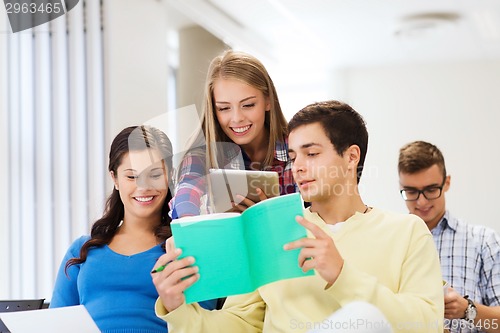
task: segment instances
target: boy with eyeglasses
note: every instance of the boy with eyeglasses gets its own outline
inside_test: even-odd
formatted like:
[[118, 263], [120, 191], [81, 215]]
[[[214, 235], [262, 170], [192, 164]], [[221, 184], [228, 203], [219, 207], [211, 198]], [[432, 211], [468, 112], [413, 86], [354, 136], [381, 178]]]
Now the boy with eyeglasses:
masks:
[[451, 177], [447, 175], [444, 158], [440, 150], [433, 144], [422, 141], [416, 141], [403, 146], [400, 150], [398, 166], [401, 194], [406, 203], [409, 212], [422, 218], [432, 233], [440, 257], [443, 280], [448, 282], [450, 286], [445, 293], [445, 328], [452, 332], [500, 332], [500, 237], [491, 229], [483, 226], [467, 224], [451, 215], [445, 206], [445, 192], [449, 190]]

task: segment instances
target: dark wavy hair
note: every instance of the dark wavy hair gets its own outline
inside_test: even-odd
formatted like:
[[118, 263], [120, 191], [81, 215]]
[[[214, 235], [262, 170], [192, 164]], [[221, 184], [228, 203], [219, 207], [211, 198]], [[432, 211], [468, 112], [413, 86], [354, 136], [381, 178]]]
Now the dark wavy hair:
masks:
[[[159, 151], [166, 167], [167, 179], [170, 180], [172, 165], [172, 145], [166, 134], [154, 127], [142, 125], [124, 128], [114, 139], [110, 149], [108, 170], [116, 175], [118, 167], [120, 166], [124, 155], [130, 151], [139, 151], [147, 149], [153, 149]], [[118, 191], [113, 187], [112, 193], [107, 200], [103, 216], [93, 224], [90, 239], [83, 244], [78, 258], [72, 258], [68, 260], [65, 266], [66, 271], [70, 266], [83, 263], [87, 258], [88, 253], [91, 248], [105, 245], [110, 243], [117, 231], [118, 227], [124, 216], [124, 206]], [[168, 189], [167, 195], [163, 205], [161, 222], [155, 230], [155, 236], [159, 239], [163, 241], [163, 248], [165, 248], [165, 240], [171, 236], [169, 209], [168, 204], [172, 197], [170, 189]]]

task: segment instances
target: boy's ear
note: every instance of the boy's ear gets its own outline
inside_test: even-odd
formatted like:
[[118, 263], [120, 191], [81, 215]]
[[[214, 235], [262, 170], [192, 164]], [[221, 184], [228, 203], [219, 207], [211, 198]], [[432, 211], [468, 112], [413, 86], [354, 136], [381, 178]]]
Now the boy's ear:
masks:
[[357, 170], [357, 167], [359, 163], [360, 157], [360, 150], [359, 146], [355, 145], [352, 145], [346, 150], [345, 155], [346, 157], [349, 165], [349, 169], [352, 169]]
[[443, 191], [446, 192], [449, 190], [451, 183], [451, 175], [447, 175], [444, 182]]

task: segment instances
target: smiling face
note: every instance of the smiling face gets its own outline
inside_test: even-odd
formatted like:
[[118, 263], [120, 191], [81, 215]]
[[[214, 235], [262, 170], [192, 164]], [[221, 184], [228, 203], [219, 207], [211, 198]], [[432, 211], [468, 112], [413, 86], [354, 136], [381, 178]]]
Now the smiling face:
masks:
[[216, 118], [225, 134], [235, 143], [243, 146], [247, 145], [251, 146], [255, 145], [257, 146], [268, 141], [268, 133], [265, 127], [265, 119], [266, 113], [270, 108], [270, 104], [268, 100], [261, 91], [249, 85], [237, 80], [231, 79], [217, 79], [213, 86], [213, 97], [215, 105]]
[[295, 180], [299, 187], [301, 195], [305, 201], [312, 202], [326, 202], [338, 197], [352, 195], [353, 191], [357, 191], [355, 171], [353, 174], [352, 167], [355, 170], [356, 161], [351, 160], [350, 148], [341, 157], [336, 151], [332, 143], [326, 135], [322, 126], [318, 123], [307, 124], [295, 128], [289, 135], [289, 156], [293, 163], [292, 171]]
[[441, 196], [435, 199], [429, 200], [421, 193], [416, 201], [405, 201], [407, 207], [410, 213], [417, 215], [424, 220], [430, 230], [436, 227], [445, 212], [445, 199], [444, 192], [448, 191], [450, 184], [450, 176], [447, 176], [443, 181], [443, 172], [436, 163], [431, 167], [415, 173], [399, 173], [400, 189], [417, 190], [431, 189], [443, 186]]
[[124, 154], [115, 174], [111, 171], [111, 175], [115, 184], [115, 188], [119, 190], [120, 197], [124, 206], [124, 220], [139, 219], [151, 219], [156, 222], [161, 220], [162, 208], [167, 195], [168, 187], [168, 182], [167, 177], [168, 171], [160, 156], [159, 151], [152, 149], [145, 149], [143, 150], [134, 150]]

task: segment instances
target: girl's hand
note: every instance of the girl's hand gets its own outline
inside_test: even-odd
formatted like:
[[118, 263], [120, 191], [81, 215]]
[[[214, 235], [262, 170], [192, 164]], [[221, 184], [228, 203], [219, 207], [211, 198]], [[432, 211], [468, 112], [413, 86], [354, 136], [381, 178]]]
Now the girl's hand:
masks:
[[342, 269], [344, 261], [336, 247], [332, 238], [321, 229], [321, 228], [302, 217], [298, 216], [296, 218], [297, 222], [303, 226], [311, 232], [315, 238], [304, 238], [284, 245], [284, 250], [289, 250], [301, 248], [298, 259], [299, 265], [305, 273], [306, 272], [314, 268], [322, 278], [330, 285], [335, 282]]
[[[248, 208], [256, 204], [254, 203], [257, 203], [241, 195], [237, 194], [236, 197], [241, 201], [237, 204], [233, 202], [233, 206], [237, 211], [242, 212]], [[257, 187], [256, 191], [259, 197], [259, 202], [268, 198], [262, 189], [258, 188]]]

